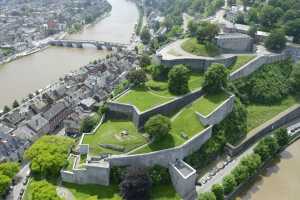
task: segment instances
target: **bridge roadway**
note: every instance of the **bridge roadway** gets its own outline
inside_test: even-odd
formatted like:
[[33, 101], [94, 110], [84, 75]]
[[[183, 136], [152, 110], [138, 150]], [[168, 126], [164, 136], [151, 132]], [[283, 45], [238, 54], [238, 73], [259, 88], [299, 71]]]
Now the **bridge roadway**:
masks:
[[112, 50], [113, 48], [122, 49], [126, 48], [130, 45], [128, 44], [126, 44], [114, 42], [109, 42], [90, 40], [53, 40], [48, 43], [49, 44], [55, 46], [62, 46], [78, 48], [83, 48], [84, 43], [85, 44], [89, 44], [93, 45], [97, 47], [97, 49], [101, 50], [105, 48], [108, 50]]

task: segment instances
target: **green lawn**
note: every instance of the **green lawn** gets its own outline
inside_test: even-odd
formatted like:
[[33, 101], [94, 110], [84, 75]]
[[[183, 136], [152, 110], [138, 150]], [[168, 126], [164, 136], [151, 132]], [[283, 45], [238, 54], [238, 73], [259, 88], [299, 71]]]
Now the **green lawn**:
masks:
[[[119, 193], [119, 187], [116, 185], [107, 186], [91, 185], [79, 185], [68, 183], [64, 183], [64, 186], [68, 188], [72, 193], [76, 199], [74, 200], [85, 200], [89, 199], [94, 200], [122, 200], [122, 199]], [[149, 199], [156, 200], [180, 200], [179, 196], [173, 188], [172, 185], [160, 185], [158, 186], [154, 186], [152, 189], [151, 194], [151, 198]]]
[[[166, 81], [158, 81], [150, 80], [146, 83], [146, 87], [136, 88], [131, 90], [126, 94], [116, 99], [116, 102], [121, 103], [130, 104], [134, 105], [142, 112], [167, 102], [177, 97], [168, 92], [168, 82]], [[202, 85], [204, 81], [204, 77], [202, 73], [192, 73], [189, 82], [189, 87], [191, 91], [201, 88]]]
[[247, 106], [248, 116], [247, 127], [248, 131], [250, 131], [255, 128], [262, 124], [271, 119], [280, 113], [284, 111], [294, 105], [298, 103], [300, 103], [300, 96], [296, 97], [288, 96], [287, 98], [283, 100], [280, 104], [270, 106], [262, 105], [256, 105], [254, 104]]
[[211, 95], [206, 95], [200, 98], [196, 101], [194, 102], [195, 106], [195, 111], [196, 111], [206, 116], [212, 112], [213, 111], [227, 99], [228, 99], [229, 95], [227, 93], [223, 92], [220, 92], [222, 93]]
[[134, 152], [131, 154], [138, 154], [151, 152], [171, 148], [178, 146], [182, 144], [187, 140], [182, 137], [182, 135], [188, 136], [188, 139], [199, 133], [205, 128], [201, 123], [197, 117], [196, 113], [195, 115], [195, 109], [196, 111], [198, 105], [194, 103], [192, 104], [187, 106], [174, 115], [171, 119], [172, 121], [172, 128], [170, 134], [163, 138], [159, 140], [157, 140]]
[[187, 52], [191, 53], [198, 56], [212, 57], [217, 55], [218, 53], [218, 49], [208, 50], [204, 44], [199, 44], [196, 38], [192, 38], [188, 39], [181, 44], [181, 48]]
[[251, 60], [255, 58], [255, 56], [247, 55], [239, 55], [241, 56], [237, 56], [237, 60], [236, 61], [233, 65], [229, 67], [230, 72], [234, 72], [235, 71], [243, 66]]
[[[90, 154], [95, 155], [103, 153], [120, 154], [128, 152], [146, 143], [147, 143], [146, 138], [140, 134], [134, 125], [131, 121], [121, 120], [108, 120], [101, 125], [95, 134], [91, 135], [86, 135], [83, 140], [83, 144], [90, 144]], [[104, 144], [115, 145], [121, 147], [125, 147], [125, 150], [122, 152], [106, 148], [101, 147], [100, 144]], [[121, 131], [128, 131], [128, 136], [121, 136]]]

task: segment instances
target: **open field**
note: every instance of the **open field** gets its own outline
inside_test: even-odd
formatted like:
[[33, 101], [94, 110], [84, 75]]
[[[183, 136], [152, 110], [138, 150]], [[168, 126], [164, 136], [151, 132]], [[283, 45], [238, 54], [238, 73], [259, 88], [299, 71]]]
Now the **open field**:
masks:
[[300, 103], [300, 96], [297, 97], [289, 96], [287, 98], [283, 100], [280, 104], [270, 105], [271, 106], [266, 105], [262, 105], [252, 104], [247, 106], [248, 114], [248, 119], [247, 126], [248, 132], [262, 124], [271, 119], [280, 113], [294, 105], [298, 103]]
[[[177, 97], [168, 92], [168, 83], [165, 81], [157, 81], [151, 80], [147, 82], [145, 87], [136, 88], [131, 90], [127, 93], [121, 96], [117, 99], [116, 98], [116, 102], [121, 103], [130, 104], [134, 105], [142, 112], [167, 102]], [[189, 87], [191, 91], [201, 88], [202, 84], [203, 84], [204, 80], [203, 74], [196, 73], [192, 73], [189, 82]]]
[[227, 99], [229, 98], [229, 94], [228, 94], [225, 92], [221, 92], [221, 93], [210, 95], [205, 95], [201, 98], [194, 102], [195, 106], [195, 111], [196, 111], [206, 116], [210, 114], [212, 112]]
[[[140, 133], [138, 131], [134, 125], [131, 121], [121, 120], [108, 120], [101, 125], [94, 135], [86, 135], [83, 140], [83, 144], [89, 144], [90, 152], [93, 155], [95, 155], [103, 153], [120, 154], [128, 152], [148, 142], [145, 137]], [[111, 148], [105, 148], [99, 145], [111, 145], [119, 147], [124, 150], [114, 150]], [[128, 135], [121, 134], [125, 131]]]
[[247, 55], [240, 55], [236, 57], [238, 58], [237, 59], [236, 61], [233, 65], [228, 68], [231, 71], [229, 72], [233, 72], [237, 70], [253, 59], [255, 58], [255, 56]]
[[211, 57], [218, 55], [218, 53], [219, 53], [217, 48], [215, 49], [209, 49], [203, 44], [198, 43], [197, 39], [195, 38], [190, 38], [182, 43], [181, 48], [185, 51], [187, 52], [198, 56]]

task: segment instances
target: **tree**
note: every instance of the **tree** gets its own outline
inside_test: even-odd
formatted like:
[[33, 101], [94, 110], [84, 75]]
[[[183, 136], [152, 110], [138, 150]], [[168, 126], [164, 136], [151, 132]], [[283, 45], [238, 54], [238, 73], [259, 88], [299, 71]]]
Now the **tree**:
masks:
[[231, 144], [235, 144], [242, 140], [246, 135], [247, 133], [247, 110], [246, 108], [238, 98], [236, 98], [235, 101], [234, 106], [232, 111], [216, 128], [225, 132], [225, 136], [227, 141]]
[[127, 78], [130, 84], [133, 84], [135, 86], [143, 86], [146, 82], [147, 81], [147, 77], [145, 71], [143, 69], [140, 69], [131, 71], [127, 74]]
[[216, 200], [224, 200], [224, 189], [222, 185], [220, 184], [214, 184], [212, 187], [212, 191], [214, 194], [216, 198]]
[[120, 193], [124, 200], [132, 200], [134, 199], [147, 200], [150, 198], [151, 180], [145, 169], [134, 167], [130, 167], [127, 172], [124, 178], [124, 179], [120, 184]]
[[238, 165], [232, 172], [233, 176], [234, 176], [237, 183], [237, 185], [238, 185], [245, 181], [250, 175], [247, 167], [243, 165]]
[[151, 39], [151, 35], [149, 30], [148, 27], [145, 26], [142, 31], [140, 37], [144, 45], [145, 44], [149, 44], [149, 43]]
[[292, 87], [293, 92], [298, 93], [300, 92], [300, 63], [298, 63], [294, 65], [293, 68], [290, 78], [290, 82]]
[[206, 192], [201, 194], [200, 195], [199, 200], [216, 200], [216, 197], [214, 193], [210, 192]]
[[151, 72], [152, 78], [157, 81], [163, 81], [167, 79], [168, 79], [169, 67], [168, 67], [164, 65], [156, 65], [152, 67]]
[[226, 87], [227, 85], [228, 70], [221, 64], [212, 64], [206, 72], [204, 76], [204, 81], [203, 88], [206, 93], [214, 94], [219, 92], [223, 90], [222, 89]]
[[8, 176], [0, 174], [0, 196], [5, 194], [5, 193], [7, 189], [11, 183], [11, 178], [8, 177]]
[[29, 195], [31, 200], [62, 200], [62, 198], [61, 198], [57, 195], [56, 188], [54, 185], [52, 185], [46, 181], [44, 180], [40, 181], [32, 181], [34, 182], [30, 184], [29, 189], [31, 191]]
[[265, 46], [268, 50], [276, 52], [279, 52], [283, 50], [286, 46], [287, 39], [286, 39], [284, 31], [282, 30], [276, 29], [278, 30], [273, 30], [267, 38], [266, 38], [265, 42]]
[[152, 117], [146, 122], [145, 127], [145, 131], [153, 138], [157, 139], [162, 137], [168, 134], [171, 129], [171, 124], [170, 119], [164, 116], [159, 114], [159, 115], [154, 116]]
[[171, 180], [170, 177], [169, 173], [168, 168], [162, 167], [158, 165], [156, 165], [149, 170], [149, 174], [151, 178], [153, 186], [154, 185], [158, 185], [169, 184]]
[[258, 144], [254, 149], [254, 153], [256, 153], [261, 157], [262, 161], [264, 161], [271, 157], [273, 157], [277, 152], [279, 148], [279, 146], [275, 138], [271, 136], [268, 136], [266, 137], [258, 143]]
[[151, 59], [149, 55], [144, 53], [141, 57], [140, 60], [140, 67], [143, 68], [144, 68], [150, 65], [151, 63]]
[[251, 25], [248, 31], [248, 35], [252, 37], [254, 40], [256, 37], [257, 31], [257, 27], [254, 23], [254, 25]]
[[287, 130], [288, 129], [283, 128], [279, 128], [281, 129], [276, 130], [274, 134], [276, 139], [279, 146], [282, 147], [288, 144], [289, 142], [289, 136]]
[[215, 37], [219, 34], [220, 30], [218, 26], [218, 25], [208, 22], [202, 22], [199, 27], [197, 33], [197, 39], [199, 43], [204, 43], [205, 41], [210, 42], [212, 42]]
[[74, 142], [73, 140], [67, 137], [59, 136], [43, 136], [34, 143], [29, 149], [25, 151], [25, 159], [31, 161], [30, 167], [33, 174], [37, 175], [41, 177], [53, 177], [57, 176], [62, 168], [66, 166], [67, 162], [66, 161], [71, 147], [73, 146]]
[[191, 37], [195, 37], [197, 33], [198, 28], [198, 24], [193, 20], [190, 20], [188, 23], [188, 30]]
[[13, 103], [12, 107], [15, 108], [19, 107], [19, 104], [17, 100], [16, 99]]
[[247, 167], [249, 174], [250, 175], [254, 174], [254, 173], [258, 168], [261, 164], [262, 163], [261, 160], [260, 156], [257, 154], [253, 153], [253, 154], [245, 156], [240, 162], [240, 165], [244, 165], [243, 166]]
[[260, 142], [254, 149], [254, 153], [257, 154], [261, 157], [262, 161], [263, 161], [267, 160], [270, 156], [268, 146], [265, 144]]
[[176, 65], [169, 71], [168, 76], [168, 88], [171, 93], [177, 95], [181, 95], [185, 94], [189, 92], [189, 89], [188, 82], [190, 78], [190, 70], [188, 69], [183, 65]]
[[3, 112], [6, 113], [10, 112], [11, 109], [7, 106], [4, 106]]
[[295, 19], [291, 21], [287, 22], [286, 26], [285, 27], [285, 28], [287, 35], [295, 37], [293, 38], [293, 42], [298, 43], [299, 45], [300, 41], [300, 18], [296, 18], [298, 19]]
[[236, 181], [234, 176], [230, 174], [230, 175], [225, 176], [223, 180], [222, 184], [224, 188], [224, 193], [227, 194], [231, 193], [237, 185]]
[[270, 28], [274, 28], [274, 27], [276, 23], [279, 19], [284, 13], [281, 8], [278, 7], [274, 8], [273, 6], [269, 5], [265, 5], [260, 12], [260, 15], [259, 20], [264, 29], [269, 30]]
[[98, 115], [99, 114], [93, 114], [95, 115], [89, 116], [87, 117], [82, 120], [80, 126], [80, 131], [83, 133], [88, 133], [92, 131], [96, 126], [99, 123], [100, 119]]
[[12, 162], [7, 162], [0, 164], [0, 174], [7, 176], [10, 178], [12, 178], [19, 172], [20, 168], [18, 163]]

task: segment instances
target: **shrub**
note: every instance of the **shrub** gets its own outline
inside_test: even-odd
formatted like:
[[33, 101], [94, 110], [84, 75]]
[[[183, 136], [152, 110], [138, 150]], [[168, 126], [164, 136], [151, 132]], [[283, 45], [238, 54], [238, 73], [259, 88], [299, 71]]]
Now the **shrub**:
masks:
[[210, 192], [206, 192], [201, 194], [200, 195], [199, 200], [216, 200], [216, 197], [214, 193]]
[[115, 166], [111, 168], [110, 173], [110, 179], [112, 183], [117, 184], [121, 184], [119, 183], [123, 180], [126, 173], [126, 169], [128, 168], [124, 167], [119, 167]]
[[156, 165], [156, 166], [153, 167], [149, 169], [149, 174], [151, 178], [153, 185], [169, 184], [171, 180], [170, 177], [169, 173], [167, 168]]
[[157, 115], [152, 117], [146, 122], [145, 127], [144, 126], [146, 132], [153, 138], [157, 139], [162, 137], [169, 133], [169, 132], [171, 129], [171, 124], [170, 120], [166, 117], [162, 115]]

